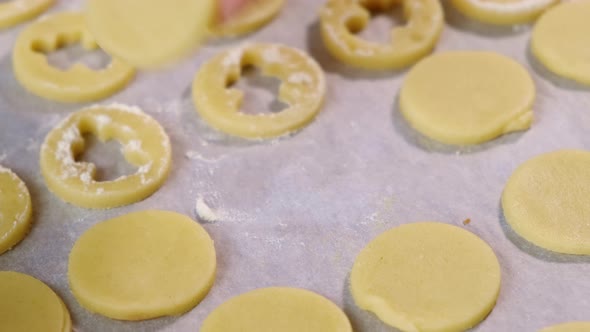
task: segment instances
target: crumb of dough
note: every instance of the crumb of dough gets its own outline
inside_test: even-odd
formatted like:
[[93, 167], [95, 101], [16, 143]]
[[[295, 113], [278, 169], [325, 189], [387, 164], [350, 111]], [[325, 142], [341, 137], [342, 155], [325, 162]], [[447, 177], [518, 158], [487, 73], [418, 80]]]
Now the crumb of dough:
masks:
[[202, 221], [209, 222], [216, 222], [220, 219], [219, 218], [218, 214], [212, 208], [207, 205], [203, 198], [204, 197], [198, 197], [196, 201], [195, 210], [198, 219]]

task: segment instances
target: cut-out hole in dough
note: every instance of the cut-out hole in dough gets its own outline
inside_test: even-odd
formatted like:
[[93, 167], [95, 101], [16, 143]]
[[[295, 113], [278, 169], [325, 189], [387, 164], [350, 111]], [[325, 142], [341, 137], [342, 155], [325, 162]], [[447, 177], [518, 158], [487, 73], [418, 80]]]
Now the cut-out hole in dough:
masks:
[[403, 16], [403, 6], [397, 5], [383, 10], [369, 8], [371, 15], [371, 19], [365, 27], [361, 27], [358, 23], [350, 22], [349, 27], [353, 33], [357, 34], [361, 38], [370, 42], [383, 43], [390, 43], [392, 36], [391, 32], [394, 27], [402, 26], [406, 24], [406, 21]]
[[247, 114], [262, 114], [277, 113], [282, 111], [289, 106], [277, 98], [281, 82], [278, 78], [264, 75], [259, 69], [253, 66], [245, 66], [242, 70], [241, 78], [235, 82], [230, 82], [228, 87], [238, 89], [244, 93], [244, 97], [241, 105], [240, 112]]
[[101, 142], [94, 134], [84, 134], [84, 150], [76, 156], [76, 162], [85, 162], [94, 164], [96, 167], [95, 181], [109, 181], [114, 180], [123, 176], [128, 176], [137, 172], [137, 166], [130, 164], [122, 154], [122, 147], [119, 141], [115, 140], [110, 140], [106, 142]]
[[48, 63], [54, 67], [62, 70], [66, 70], [77, 63], [81, 63], [94, 70], [100, 70], [105, 68], [111, 63], [111, 57], [101, 49], [91, 50], [86, 50], [79, 44], [74, 44], [63, 47], [51, 53], [47, 54]]
[[83, 46], [80, 42], [80, 36], [74, 35], [69, 36], [63, 35], [57, 38], [55, 45], [51, 45], [38, 41], [34, 42], [32, 46], [33, 51], [43, 54], [47, 57], [47, 62], [52, 66], [61, 70], [67, 70], [77, 63], [81, 63], [93, 70], [99, 70], [104, 69], [111, 63], [111, 57], [100, 48], [92, 49]]

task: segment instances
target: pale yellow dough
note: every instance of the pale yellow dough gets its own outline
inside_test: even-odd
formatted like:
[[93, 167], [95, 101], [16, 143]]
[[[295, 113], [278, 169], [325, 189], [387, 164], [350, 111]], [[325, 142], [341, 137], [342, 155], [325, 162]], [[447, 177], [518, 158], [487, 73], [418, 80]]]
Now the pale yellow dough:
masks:
[[[330, 53], [336, 58], [345, 63], [355, 67], [378, 70], [387, 69], [396, 69], [408, 66], [430, 53], [436, 44], [444, 26], [444, 17], [442, 8], [439, 0], [328, 0], [320, 13], [321, 33], [325, 45]], [[371, 18], [369, 9], [390, 10], [395, 6], [402, 4], [407, 22], [405, 26], [393, 28], [391, 32], [391, 42], [387, 45], [364, 40], [354, 34], [366, 27]]]
[[200, 44], [207, 34], [216, 9], [215, 0], [165, 0], [87, 0], [86, 15], [88, 26], [100, 46], [108, 52], [138, 67], [154, 67], [161, 66], [184, 57]]
[[70, 253], [68, 271], [69, 282], [71, 290], [80, 304], [89, 310], [114, 319], [127, 320], [140, 320], [185, 313], [197, 305], [206, 295], [214, 282], [216, 267], [216, 260], [213, 242], [207, 233], [199, 224], [188, 217], [174, 212], [151, 210], [131, 213], [96, 224], [83, 234], [76, 242]]
[[27, 90], [41, 97], [62, 102], [82, 102], [96, 100], [108, 97], [124, 87], [133, 79], [136, 70], [114, 57], [106, 69], [93, 70], [81, 63], [77, 63], [65, 71], [49, 65], [45, 53], [51, 52], [63, 46], [80, 42], [85, 49], [93, 50], [98, 47], [94, 39], [87, 31], [82, 14], [65, 12], [46, 17], [27, 26], [19, 35], [13, 50], [13, 68], [17, 79]]
[[0, 165], [0, 255], [13, 247], [25, 237], [31, 226], [32, 213], [31, 200], [28, 190], [24, 182], [18, 176], [8, 169], [4, 168]]
[[303, 289], [279, 287], [273, 287], [254, 290], [235, 297], [220, 305], [207, 317], [202, 326], [200, 332], [240, 332], [244, 331], [273, 332], [352, 332], [352, 328], [348, 319], [341, 309], [324, 297]]
[[543, 65], [556, 74], [583, 84], [590, 85], [590, 51], [589, 45], [590, 17], [590, 0], [577, 0], [563, 3], [546, 12], [537, 22], [532, 33], [531, 46], [532, 53]]
[[0, 28], [10, 27], [33, 18], [37, 16], [49, 8], [53, 4], [54, 0], [12, 0], [10, 1], [0, 3]]
[[53, 292], [49, 287], [42, 282], [28, 275], [16, 272], [6, 271], [0, 271], [0, 326], [2, 331], [19, 332], [30, 332], [34, 331], [53, 332], [71, 332], [71, 319], [67, 308], [58, 295]]
[[[288, 134], [303, 127], [312, 121], [322, 106], [326, 88], [324, 73], [317, 63], [302, 51], [278, 44], [249, 44], [221, 53], [202, 65], [194, 80], [192, 93], [196, 109], [203, 119], [212, 126], [228, 134], [253, 139], [269, 138]], [[259, 68], [264, 75], [272, 76], [281, 80], [278, 99], [290, 106], [279, 113], [267, 114], [247, 114], [239, 111], [244, 96], [243, 91], [228, 87], [239, 79], [243, 68], [251, 65]]]
[[482, 143], [507, 133], [528, 129], [532, 121], [533, 115], [532, 109], [535, 97], [535, 86], [527, 70], [510, 58], [495, 53], [474, 51], [452, 51], [433, 55], [423, 60], [411, 69], [402, 86], [399, 97], [400, 110], [410, 125], [424, 135], [435, 140], [448, 144], [465, 145]]
[[[102, 106], [93, 106], [71, 114], [48, 134], [41, 148], [40, 159], [41, 172], [49, 189], [66, 202], [86, 208], [112, 208], [137, 202], [151, 195], [163, 184], [170, 170], [171, 162], [171, 148], [170, 141], [163, 129], [155, 120], [137, 108], [118, 104]], [[99, 182], [95, 180], [96, 168], [95, 164], [76, 161], [76, 157], [84, 150], [83, 134], [95, 134], [102, 142], [116, 138], [122, 145], [122, 153], [129, 163], [138, 167], [136, 173], [110, 181]]]
[[562, 253], [586, 255], [590, 255], [590, 224], [587, 219], [590, 214], [590, 152], [575, 150], [562, 150], [538, 156], [527, 161], [517, 168], [507, 182], [502, 197], [502, 205], [506, 222], [521, 236], [527, 240], [543, 248]]
[[521, 24], [533, 21], [538, 17], [546, 10], [560, 1], [558, 0], [452, 0], [452, 4], [462, 13], [471, 18], [486, 23], [498, 25], [506, 25]]
[[216, 22], [211, 29], [211, 32], [214, 37], [234, 37], [252, 32], [260, 28], [270, 22], [273, 18], [277, 16], [284, 4], [284, 0], [254, 0], [247, 3], [246, 7], [239, 11], [235, 16], [230, 18], [223, 22]]
[[545, 328], [539, 331], [540, 332], [586, 332], [590, 331], [590, 322], [568, 322], [570, 323], [565, 323]]
[[423, 222], [399, 226], [383, 233], [368, 244], [357, 257], [350, 276], [352, 294], [356, 303], [360, 308], [373, 312], [384, 322], [405, 332], [446, 332], [463, 331], [474, 326], [484, 319], [493, 308], [500, 290], [501, 274], [499, 263], [492, 249], [483, 241], [475, 235], [458, 227], [436, 222]]

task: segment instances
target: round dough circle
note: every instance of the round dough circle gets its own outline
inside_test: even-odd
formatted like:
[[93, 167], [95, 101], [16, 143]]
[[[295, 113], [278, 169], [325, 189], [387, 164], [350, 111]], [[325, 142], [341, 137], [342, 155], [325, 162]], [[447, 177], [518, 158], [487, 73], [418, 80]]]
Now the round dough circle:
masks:
[[87, 0], [86, 15], [88, 26], [100, 46], [110, 53], [138, 67], [151, 67], [160, 66], [185, 56], [198, 46], [207, 34], [209, 25], [215, 13], [216, 6], [214, 0], [124, 0]]
[[0, 28], [10, 27], [30, 19], [34, 18], [49, 8], [53, 4], [54, 0], [12, 0], [12, 1], [0, 3]]
[[483, 241], [475, 235], [458, 227], [446, 224], [433, 222], [422, 222], [399, 226], [383, 233], [369, 243], [358, 256], [354, 264], [350, 277], [352, 294], [356, 303], [360, 308], [373, 312], [384, 322], [403, 331], [462, 331], [474, 326], [484, 319], [494, 306], [500, 289], [501, 273], [499, 263], [492, 249]]
[[590, 213], [590, 152], [575, 150], [562, 150], [538, 156], [527, 161], [517, 168], [508, 180], [502, 196], [502, 206], [506, 220], [518, 235], [543, 248], [561, 253], [590, 255], [590, 225], [587, 220]]
[[0, 255], [13, 247], [25, 237], [31, 226], [32, 213], [31, 198], [25, 183], [15, 174], [10, 170], [0, 166]]
[[452, 0], [453, 6], [463, 14], [471, 18], [481, 22], [498, 25], [506, 25], [521, 24], [533, 21], [546, 10], [560, 1], [558, 0]]
[[[303, 127], [313, 120], [321, 108], [325, 93], [325, 80], [323, 72], [319, 66], [311, 57], [296, 49], [276, 44], [250, 44], [221, 53], [202, 65], [193, 82], [193, 100], [197, 111], [205, 121], [214, 127], [228, 134], [253, 139], [270, 138], [288, 134]], [[279, 113], [267, 114], [247, 114], [239, 111], [244, 95], [242, 91], [228, 87], [229, 83], [237, 81], [241, 74], [242, 68], [250, 65], [260, 68], [264, 75], [272, 76], [281, 80], [278, 98], [290, 106]]]
[[556, 74], [573, 80], [582, 84], [590, 85], [590, 52], [588, 48], [588, 31], [590, 31], [590, 1], [577, 1], [565, 2], [546, 12], [535, 25], [532, 33], [531, 46], [532, 53], [543, 65]]
[[[93, 106], [74, 113], [69, 116], [54, 128], [47, 136], [41, 148], [40, 159], [41, 172], [49, 189], [66, 202], [82, 207], [100, 209], [118, 207], [139, 201], [153, 194], [163, 183], [167, 177], [171, 167], [171, 151], [170, 140], [159, 123], [138, 108], [117, 104], [105, 106]], [[83, 134], [93, 133], [103, 142], [113, 139], [118, 140], [122, 145], [122, 153], [128, 162], [138, 167], [136, 173], [110, 181], [95, 181], [96, 167], [93, 163], [75, 161], [76, 156], [84, 150]]]
[[200, 332], [238, 332], [242, 331], [273, 332], [279, 331], [284, 332], [317, 331], [328, 332], [352, 332], [352, 328], [348, 319], [341, 309], [327, 299], [317, 294], [303, 289], [280, 287], [272, 287], [254, 290], [235, 297], [218, 306], [205, 320], [201, 328]]
[[[388, 69], [396, 69], [408, 66], [430, 53], [436, 44], [444, 26], [444, 14], [439, 0], [406, 0], [402, 1], [380, 0], [329, 0], [322, 9], [320, 15], [320, 29], [325, 46], [332, 55], [339, 60], [354, 67], [379, 70]], [[369, 23], [371, 16], [368, 8], [375, 9], [387, 10], [400, 3], [404, 6], [404, 12], [407, 22], [405, 26], [392, 28], [391, 41], [388, 45], [364, 40], [352, 33], [364, 29]]]
[[465, 145], [482, 143], [504, 134], [529, 128], [533, 117], [532, 108], [535, 97], [535, 86], [529, 74], [521, 65], [509, 58], [495, 53], [472, 51], [453, 51], [435, 54], [423, 60], [411, 69], [402, 86], [399, 99], [400, 111], [411, 126], [424, 135], [435, 140], [448, 144]]
[[96, 100], [108, 97], [124, 87], [133, 79], [136, 70], [114, 57], [106, 69], [99, 70], [93, 70], [81, 63], [77, 63], [65, 71], [52, 66], [48, 63], [45, 53], [54, 51], [64, 44], [72, 44], [79, 41], [85, 49], [92, 50], [98, 47], [94, 39], [87, 31], [82, 14], [63, 12], [46, 17], [29, 25], [19, 34], [13, 50], [13, 68], [17, 79], [25, 88], [34, 94], [49, 99], [62, 102], [83, 102]]
[[590, 331], [590, 322], [568, 322], [570, 323], [565, 323], [545, 328], [539, 331], [540, 332], [586, 332]]
[[216, 260], [213, 242], [207, 233], [199, 224], [188, 217], [174, 212], [151, 210], [131, 213], [96, 224], [83, 234], [74, 245], [69, 258], [68, 275], [71, 290], [81, 305], [89, 310], [111, 318], [123, 320], [140, 320], [185, 313], [197, 305], [206, 295], [213, 284], [216, 270]]
[[16, 272], [8, 271], [0, 271], [0, 319], [3, 331], [20, 332], [40, 331], [49, 332], [71, 332], [71, 322], [68, 310], [57, 294], [42, 282], [28, 275]]
[[212, 28], [211, 31], [214, 37], [231, 37], [243, 35], [255, 31], [268, 23], [277, 16], [284, 4], [284, 0], [255, 0], [247, 3], [246, 7], [242, 9], [234, 16], [223, 22], [216, 22]]

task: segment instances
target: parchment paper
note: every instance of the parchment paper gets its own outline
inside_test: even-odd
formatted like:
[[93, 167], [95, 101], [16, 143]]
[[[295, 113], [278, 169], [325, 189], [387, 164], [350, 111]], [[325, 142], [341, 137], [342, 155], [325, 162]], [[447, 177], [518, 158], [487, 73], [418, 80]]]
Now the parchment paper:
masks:
[[[52, 126], [71, 112], [83, 106], [51, 102], [27, 93], [13, 77], [11, 51], [15, 38], [26, 24], [0, 32], [0, 164], [13, 169], [28, 185], [34, 205], [34, 224], [30, 234], [12, 251], [0, 256], [0, 269], [26, 272], [46, 282], [64, 299], [73, 316], [75, 331], [197, 331], [205, 317], [217, 306], [229, 298], [255, 288], [277, 285], [307, 288], [325, 296], [344, 308], [357, 332], [390, 331], [373, 316], [356, 308], [348, 290], [348, 276], [356, 254], [377, 234], [402, 223], [431, 220], [455, 224], [475, 233], [492, 246], [501, 262], [503, 283], [496, 308], [474, 331], [536, 331], [545, 326], [573, 320], [590, 320], [590, 258], [552, 254], [522, 241], [506, 224], [498, 202], [506, 180], [517, 165], [536, 155], [562, 148], [590, 149], [590, 89], [556, 78], [536, 63], [529, 54], [530, 27], [494, 29], [470, 22], [445, 5], [448, 23], [436, 50], [491, 50], [512, 57], [530, 70], [538, 90], [532, 129], [471, 148], [448, 147], [431, 141], [413, 131], [399, 114], [396, 104], [397, 93], [406, 71], [375, 73], [350, 69], [332, 59], [324, 49], [318, 32], [317, 13], [323, 1], [290, 0], [277, 20], [260, 31], [241, 39], [219, 42], [205, 46], [189, 60], [162, 71], [140, 72], [128, 88], [104, 101], [138, 105], [163, 125], [172, 139], [174, 167], [165, 185], [147, 200], [130, 206], [104, 211], [87, 210], [64, 203], [46, 189], [38, 167], [39, 146]], [[139, 322], [118, 322], [83, 310], [69, 291], [66, 277], [68, 253], [79, 235], [97, 222], [132, 211], [153, 208], [173, 210], [195, 217], [195, 202], [199, 198], [216, 214], [218, 222], [202, 223], [214, 240], [218, 256], [218, 273], [214, 288], [200, 305], [183, 316]], [[290, 137], [264, 142], [250, 142], [229, 137], [211, 129], [199, 119], [190, 99], [190, 84], [200, 64], [215, 53], [246, 41], [278, 42], [309, 51], [327, 72], [328, 91], [324, 109], [310, 126]], [[257, 111], [256, 106], [276, 109], [271, 80], [252, 77], [239, 84], [247, 88], [247, 111]], [[133, 169], [124, 164], [115, 142], [93, 148], [88, 154], [89, 160], [97, 160], [105, 178]], [[52, 55], [51, 62], [63, 65], [68, 58], [85, 53], [73, 50]], [[80, 1], [60, 1], [50, 12], [80, 8]], [[84, 56], [84, 61], [100, 67], [106, 60], [97, 53]], [[387, 24], [377, 24], [368, 35], [386, 35]], [[461, 222], [469, 217], [472, 223], [464, 227]]]

